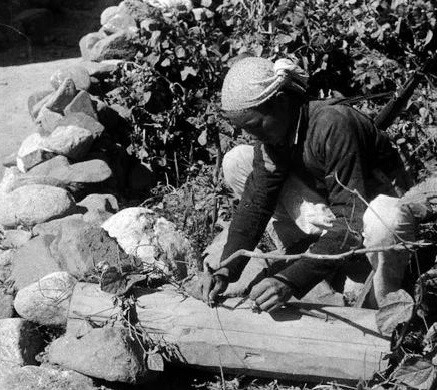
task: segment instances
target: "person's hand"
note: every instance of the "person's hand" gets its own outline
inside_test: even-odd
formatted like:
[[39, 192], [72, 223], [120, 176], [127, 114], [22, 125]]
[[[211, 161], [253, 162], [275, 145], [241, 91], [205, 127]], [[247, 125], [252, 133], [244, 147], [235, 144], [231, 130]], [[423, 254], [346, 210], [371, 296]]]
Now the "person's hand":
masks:
[[201, 289], [204, 302], [208, 304], [209, 306], [213, 306], [217, 301], [218, 296], [225, 291], [228, 285], [228, 279], [226, 276], [218, 274], [214, 275], [209, 270], [205, 270], [202, 276]]
[[264, 279], [253, 287], [250, 293], [250, 299], [254, 301], [256, 305], [260, 310], [269, 312], [279, 307], [288, 301], [292, 295], [292, 290], [290, 286], [283, 282], [278, 279], [271, 277], [273, 278], [266, 278]]

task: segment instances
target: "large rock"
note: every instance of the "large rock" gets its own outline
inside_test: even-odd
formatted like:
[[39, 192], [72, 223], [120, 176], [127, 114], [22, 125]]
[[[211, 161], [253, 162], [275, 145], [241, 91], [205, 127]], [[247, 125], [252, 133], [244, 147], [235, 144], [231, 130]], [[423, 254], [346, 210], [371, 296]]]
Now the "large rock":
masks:
[[2, 242], [1, 240], [1, 244], [3, 247], [10, 248], [18, 248], [22, 246], [28, 242], [32, 237], [32, 233], [30, 231], [21, 229], [11, 229], [13, 230], [8, 230], [4, 231], [4, 236]]
[[98, 226], [76, 219], [71, 219], [62, 224], [61, 231], [51, 245], [51, 253], [57, 258], [63, 269], [79, 279], [90, 273], [95, 267], [99, 267], [104, 264], [112, 266], [130, 265], [134, 264], [133, 259], [126, 255], [114, 239], [110, 238], [106, 232]]
[[63, 224], [67, 224], [72, 220], [76, 220], [83, 221], [83, 216], [80, 212], [75, 214], [69, 215], [63, 218], [56, 219], [51, 221], [35, 225], [33, 229], [33, 233], [40, 236], [47, 235], [56, 236], [61, 233]]
[[63, 116], [60, 114], [51, 110], [46, 107], [42, 107], [35, 121], [38, 127], [38, 131], [41, 135], [46, 136], [50, 134], [55, 130]]
[[34, 357], [44, 349], [44, 342], [42, 337], [37, 330], [35, 324], [19, 318], [0, 319], [0, 359], [2, 364], [6, 363], [10, 366], [14, 366], [33, 365], [38, 364]]
[[72, 276], [66, 272], [55, 272], [46, 276], [34, 283], [18, 291], [14, 301], [14, 307], [18, 314], [23, 318], [41, 325], [52, 326], [65, 326], [67, 323], [68, 312], [72, 293], [77, 280]]
[[62, 271], [61, 266], [56, 258], [51, 254], [50, 246], [55, 237], [46, 235], [48, 236], [37, 236], [16, 251], [13, 256], [13, 263], [10, 278], [16, 290], [20, 290], [31, 284], [52, 273]]
[[36, 176], [48, 176], [55, 170], [70, 166], [68, 158], [62, 155], [58, 155], [49, 160], [37, 165], [28, 171], [29, 175]]
[[[81, 52], [84, 59], [92, 61], [99, 61], [111, 59], [123, 59], [127, 61], [132, 60], [135, 56], [137, 52], [134, 42], [135, 34], [129, 31], [121, 31], [108, 36], [96, 41], [95, 40], [93, 45], [88, 44], [86, 50], [82, 52], [82, 47], [86, 45], [84, 42], [81, 46]], [[86, 35], [81, 41], [86, 38], [91, 40]]]
[[45, 106], [52, 111], [62, 114], [67, 105], [71, 102], [78, 92], [75, 85], [73, 80], [70, 78], [66, 78], [55, 92], [53, 93], [45, 104]]
[[56, 91], [61, 85], [65, 79], [72, 79], [77, 89], [87, 91], [91, 85], [91, 81], [90, 76], [86, 68], [82, 66], [78, 65], [74, 65], [66, 68], [59, 69], [52, 74], [50, 80], [52, 86]]
[[34, 93], [29, 96], [28, 101], [28, 109], [31, 116], [34, 120], [36, 118], [39, 112], [39, 111], [48, 100], [49, 96], [52, 92], [51, 90], [45, 90], [43, 91], [39, 91]]
[[79, 160], [85, 157], [88, 152], [89, 151], [94, 140], [93, 134], [89, 130], [74, 126], [60, 126], [45, 140], [44, 144], [46, 149], [54, 153], [63, 155], [74, 160]]
[[86, 91], [80, 91], [74, 98], [66, 107], [64, 111], [65, 114], [83, 113], [97, 120], [97, 115], [92, 103], [90, 96]]
[[93, 379], [73, 371], [65, 370], [61, 370], [53, 366], [46, 365], [40, 366], [30, 366], [5, 368], [3, 371], [0, 367], [0, 388], [3, 390], [87, 390], [98, 390], [100, 387], [93, 386]]
[[[64, 188], [75, 194], [81, 192], [90, 192], [100, 183], [104, 182], [112, 176], [112, 172], [108, 165], [103, 160], [90, 160], [83, 162], [69, 165], [68, 160], [65, 166], [63, 160], [58, 160], [62, 165], [57, 167], [51, 163], [38, 169], [32, 169], [26, 173], [17, 175], [0, 184], [0, 191], [9, 192], [20, 187], [32, 184], [44, 184]], [[48, 163], [56, 158], [47, 161]], [[39, 165], [46, 165], [44, 163]], [[40, 171], [44, 173], [37, 173]]]
[[16, 227], [19, 225], [25, 225], [30, 226], [64, 216], [70, 212], [74, 207], [75, 203], [71, 196], [66, 190], [56, 187], [35, 184], [21, 187], [1, 196], [0, 209], [0, 224], [6, 227]]
[[94, 32], [87, 34], [80, 39], [79, 44], [81, 55], [84, 60], [93, 61], [94, 61], [93, 54], [93, 48], [96, 44], [98, 42], [106, 37], [106, 36], [107, 35], [102, 32]]
[[132, 29], [136, 29], [137, 25], [135, 20], [131, 15], [122, 12], [118, 12], [110, 16], [103, 25], [102, 23], [102, 30], [107, 34], [114, 34], [114, 33]]
[[50, 346], [48, 355], [50, 363], [59, 365], [62, 367], [73, 370], [92, 377], [104, 379], [108, 381], [115, 382], [136, 383], [141, 381], [147, 376], [148, 372], [140, 345], [136, 342], [135, 338], [131, 337], [128, 330], [123, 328], [104, 327], [92, 329], [85, 333], [82, 337], [78, 338], [70, 332], [54, 341]]
[[21, 172], [25, 172], [35, 166], [53, 157], [54, 153], [50, 151], [45, 148], [45, 138], [38, 133], [33, 133], [26, 138], [22, 143], [17, 153], [17, 167]]
[[73, 113], [68, 113], [62, 118], [58, 124], [58, 126], [68, 126], [72, 125], [86, 129], [90, 131], [95, 139], [101, 136], [106, 128], [93, 117], [86, 114], [82, 112], [75, 112]]

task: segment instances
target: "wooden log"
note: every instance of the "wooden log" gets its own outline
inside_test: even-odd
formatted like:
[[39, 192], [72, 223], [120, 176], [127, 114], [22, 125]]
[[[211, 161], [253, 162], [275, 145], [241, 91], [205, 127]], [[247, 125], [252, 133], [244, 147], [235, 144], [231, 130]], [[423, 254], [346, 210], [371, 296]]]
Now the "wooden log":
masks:
[[[375, 322], [375, 311], [357, 308], [329, 307], [321, 305], [293, 304], [272, 314], [251, 312], [248, 302], [234, 310], [224, 307], [210, 308], [203, 303], [190, 297], [185, 297], [169, 285], [160, 290], [138, 296], [136, 306], [138, 319], [148, 333], [178, 347], [180, 363], [208, 369], [218, 369], [222, 367], [225, 372], [312, 381], [330, 379], [349, 382], [359, 379], [370, 379], [375, 372], [386, 368], [387, 360], [381, 360], [389, 350], [389, 340], [378, 333]], [[88, 319], [98, 322], [103, 322], [118, 315], [120, 309], [113, 304], [113, 295], [102, 292], [96, 284], [78, 283], [73, 294], [69, 315], [71, 319]]]

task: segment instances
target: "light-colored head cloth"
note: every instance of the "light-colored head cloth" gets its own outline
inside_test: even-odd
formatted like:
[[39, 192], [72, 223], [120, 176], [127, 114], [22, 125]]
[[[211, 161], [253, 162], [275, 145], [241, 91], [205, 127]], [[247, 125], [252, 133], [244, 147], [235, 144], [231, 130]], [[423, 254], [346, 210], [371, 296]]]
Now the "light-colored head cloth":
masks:
[[289, 59], [279, 59], [274, 63], [270, 60], [258, 57], [246, 57], [235, 63], [230, 69], [225, 77], [222, 89], [222, 109], [226, 111], [237, 111], [255, 107], [265, 102], [272, 97], [280, 90], [286, 89], [301, 95], [305, 94], [307, 88], [308, 76], [304, 70], [297, 65], [297, 58]]

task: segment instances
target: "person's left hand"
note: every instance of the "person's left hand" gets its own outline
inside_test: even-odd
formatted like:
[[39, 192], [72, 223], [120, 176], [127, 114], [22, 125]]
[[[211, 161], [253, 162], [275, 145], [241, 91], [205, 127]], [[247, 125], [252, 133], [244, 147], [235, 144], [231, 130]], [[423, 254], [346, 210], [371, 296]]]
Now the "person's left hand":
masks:
[[269, 312], [279, 307], [288, 301], [292, 295], [292, 290], [290, 286], [276, 278], [265, 278], [260, 282], [253, 287], [250, 293], [250, 299], [253, 300], [259, 309]]

